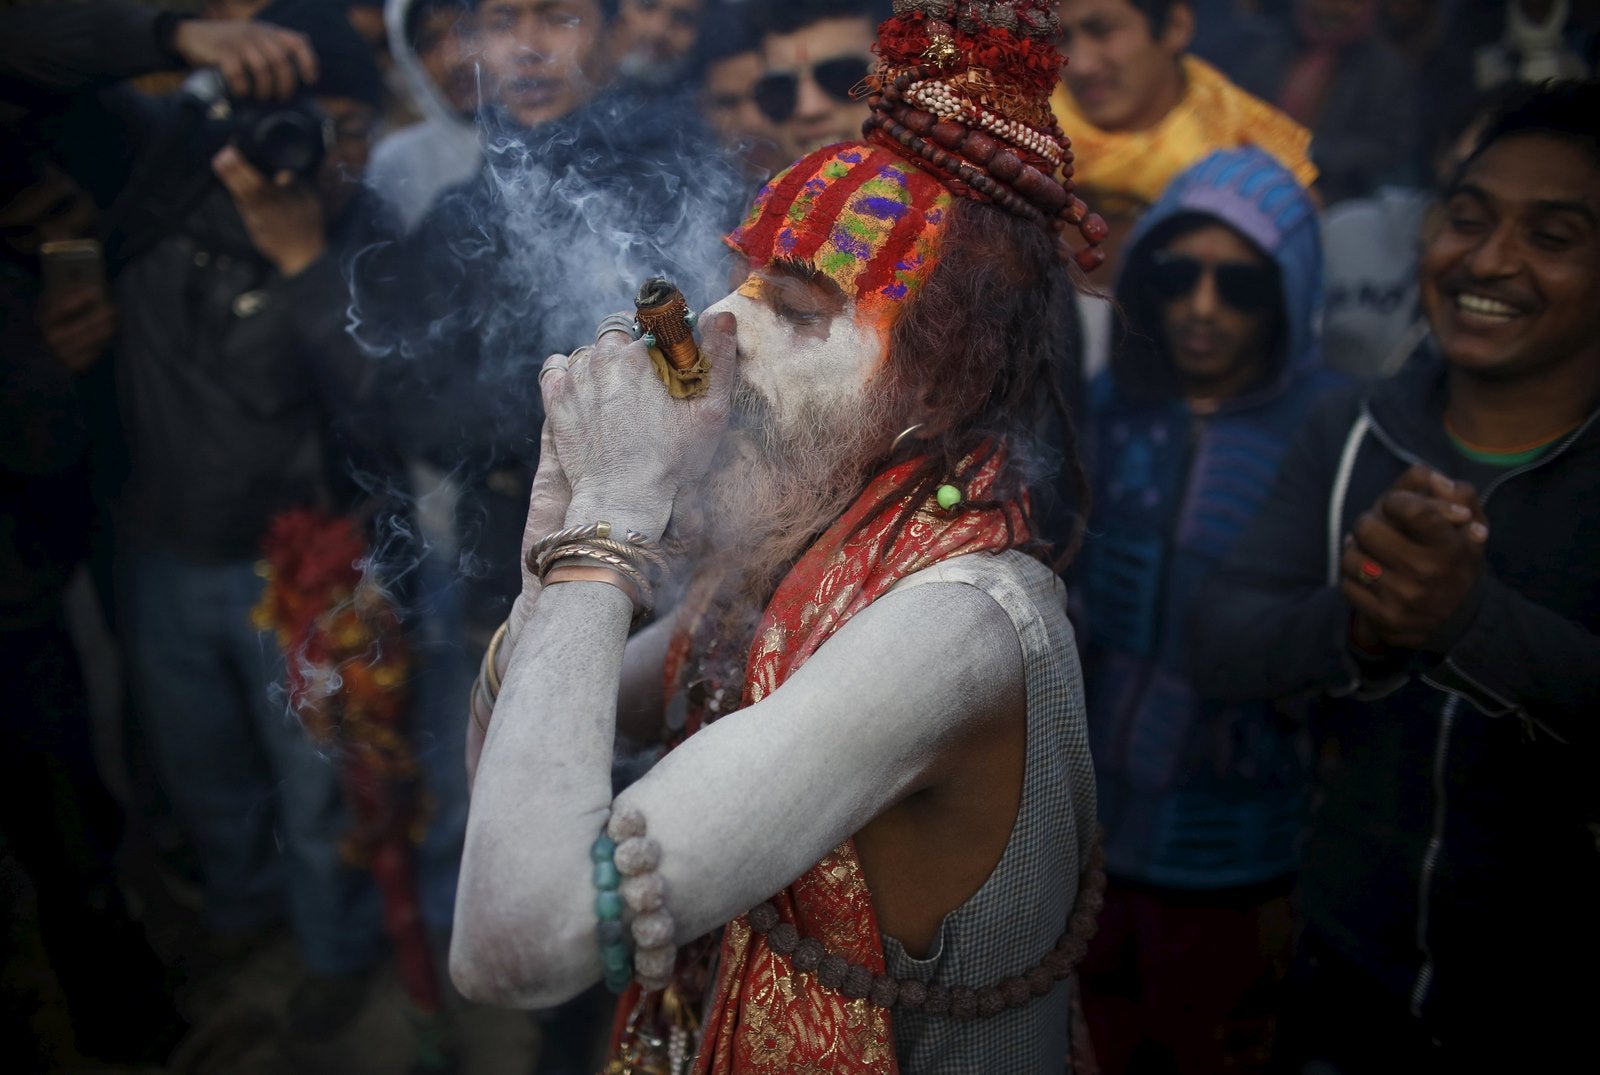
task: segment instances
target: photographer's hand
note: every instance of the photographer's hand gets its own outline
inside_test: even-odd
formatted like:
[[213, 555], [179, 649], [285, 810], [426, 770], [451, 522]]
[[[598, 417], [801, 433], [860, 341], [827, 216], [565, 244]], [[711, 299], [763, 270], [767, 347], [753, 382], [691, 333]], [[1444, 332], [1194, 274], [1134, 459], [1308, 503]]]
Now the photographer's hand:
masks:
[[172, 37], [172, 48], [192, 67], [217, 67], [234, 96], [273, 99], [288, 99], [299, 85], [317, 81], [317, 59], [308, 39], [302, 34], [260, 22], [232, 19], [192, 19], [178, 22]]
[[213, 169], [231, 195], [255, 247], [285, 278], [297, 275], [320, 257], [326, 246], [323, 210], [314, 189], [307, 183], [286, 172], [270, 179], [247, 162], [233, 146], [227, 146], [212, 159]]
[[86, 371], [102, 357], [115, 334], [116, 318], [115, 310], [103, 287], [86, 287], [47, 295], [40, 299], [37, 316], [40, 329], [50, 353], [69, 371], [76, 374]]

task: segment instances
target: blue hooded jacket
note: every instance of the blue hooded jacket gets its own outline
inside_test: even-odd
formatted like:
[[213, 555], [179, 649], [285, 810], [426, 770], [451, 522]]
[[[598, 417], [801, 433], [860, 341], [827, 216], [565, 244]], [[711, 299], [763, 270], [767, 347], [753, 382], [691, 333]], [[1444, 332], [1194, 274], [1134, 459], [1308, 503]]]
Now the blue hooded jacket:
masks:
[[[1270, 702], [1222, 703], [1198, 697], [1185, 673], [1184, 633], [1191, 599], [1265, 501], [1285, 449], [1313, 403], [1342, 379], [1321, 367], [1316, 332], [1322, 299], [1322, 253], [1315, 207], [1295, 178], [1265, 153], [1249, 147], [1214, 153], [1176, 177], [1131, 235], [1116, 294], [1123, 313], [1110, 366], [1091, 388], [1084, 453], [1094, 484], [1094, 510], [1078, 576], [1090, 732], [1110, 871], [1126, 880], [1175, 889], [1214, 890], [1272, 882], [1292, 873], [1308, 781], [1300, 722]], [[1145, 285], [1151, 256], [1183, 232], [1217, 220], [1238, 231], [1276, 264], [1281, 285], [1281, 313], [1268, 377], [1205, 415], [1193, 412], [1182, 396], [1164, 347], [1160, 301]]]

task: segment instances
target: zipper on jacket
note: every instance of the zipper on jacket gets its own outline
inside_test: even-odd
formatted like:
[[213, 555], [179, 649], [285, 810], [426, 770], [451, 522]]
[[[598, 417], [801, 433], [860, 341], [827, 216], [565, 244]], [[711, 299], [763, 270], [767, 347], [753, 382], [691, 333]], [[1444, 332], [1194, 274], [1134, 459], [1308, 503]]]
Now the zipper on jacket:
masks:
[[1432, 832], [1424, 854], [1418, 890], [1417, 944], [1424, 958], [1411, 990], [1411, 1012], [1421, 1018], [1423, 1004], [1431, 987], [1434, 971], [1428, 936], [1430, 901], [1433, 878], [1442, 848], [1447, 808], [1446, 771], [1450, 738], [1460, 700], [1459, 696], [1452, 694], [1447, 701], [1441, 715], [1434, 757], [1434, 795]]
[[[1164, 528], [1165, 543], [1157, 595], [1169, 592], [1182, 518], [1182, 512], [1193, 477], [1192, 468], [1197, 455], [1196, 449], [1205, 430], [1205, 418], [1191, 412], [1185, 425], [1185, 434], [1188, 439], [1182, 476]], [[1158, 596], [1151, 609], [1150, 660], [1157, 660], [1162, 649], [1160, 642], [1165, 625], [1165, 603]], [[1120, 761], [1128, 757], [1135, 720], [1122, 720], [1113, 749], [1113, 757]], [[1151, 683], [1150, 677], [1142, 677], [1136, 697], [1131, 704], [1119, 708], [1120, 713], [1139, 712], [1145, 705]], [[1103, 819], [1102, 824], [1108, 832], [1114, 828], [1110, 821]]]

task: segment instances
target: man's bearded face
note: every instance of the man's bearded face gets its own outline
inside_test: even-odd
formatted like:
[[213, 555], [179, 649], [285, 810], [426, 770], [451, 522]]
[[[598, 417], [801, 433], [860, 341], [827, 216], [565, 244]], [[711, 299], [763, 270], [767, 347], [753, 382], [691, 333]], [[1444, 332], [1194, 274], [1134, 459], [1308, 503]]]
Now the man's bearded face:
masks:
[[803, 427], [835, 424], [832, 415], [855, 407], [887, 359], [888, 320], [868, 317], [826, 276], [793, 263], [778, 262], [752, 272], [743, 285], [707, 312], [731, 311], [736, 316], [741, 385], [761, 398], [782, 436], [797, 436]]
[[880, 374], [888, 354], [888, 326], [860, 314], [831, 280], [780, 262], [756, 272], [737, 291], [707, 310], [707, 315], [725, 311], [735, 314], [740, 376], [734, 387], [731, 422], [702, 499], [705, 552], [740, 570], [754, 591], [769, 583], [855, 498], [886, 454], [896, 432], [903, 427], [905, 409]]

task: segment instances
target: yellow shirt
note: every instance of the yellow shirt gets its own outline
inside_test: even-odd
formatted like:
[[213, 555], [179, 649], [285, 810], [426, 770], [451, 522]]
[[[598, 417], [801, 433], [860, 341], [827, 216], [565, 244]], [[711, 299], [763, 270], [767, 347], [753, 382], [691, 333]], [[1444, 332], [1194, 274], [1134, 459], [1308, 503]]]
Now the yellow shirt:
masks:
[[1278, 160], [1308, 188], [1319, 174], [1307, 155], [1312, 132], [1272, 106], [1242, 90], [1202, 59], [1186, 55], [1182, 61], [1187, 86], [1182, 100], [1155, 126], [1145, 130], [1121, 133], [1103, 131], [1088, 123], [1061, 84], [1052, 100], [1052, 109], [1071, 142], [1074, 156], [1074, 181], [1093, 208], [1107, 214], [1139, 211], [1155, 200], [1173, 177], [1214, 150], [1253, 144]]

